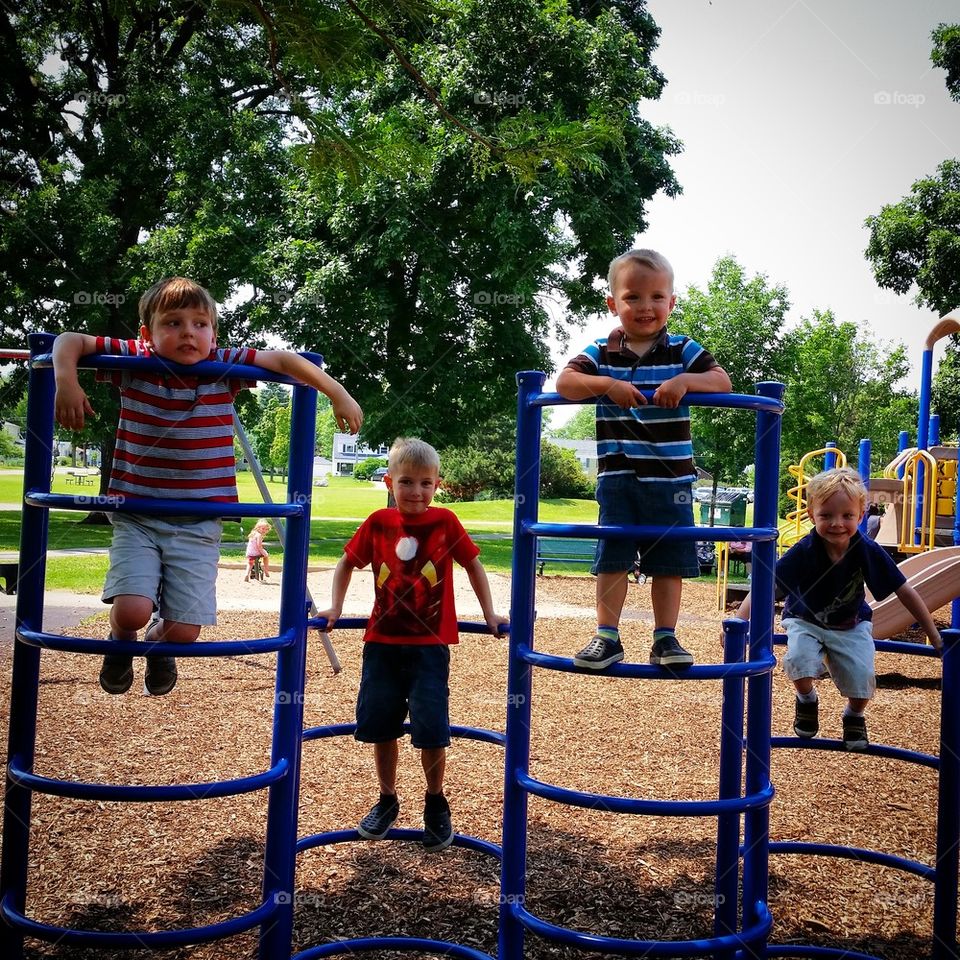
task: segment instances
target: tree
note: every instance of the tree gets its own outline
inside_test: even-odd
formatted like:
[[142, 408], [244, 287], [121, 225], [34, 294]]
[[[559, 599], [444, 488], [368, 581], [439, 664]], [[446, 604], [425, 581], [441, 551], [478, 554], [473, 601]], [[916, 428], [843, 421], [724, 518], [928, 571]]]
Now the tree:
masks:
[[411, 75], [388, 57], [364, 85], [334, 89], [346, 131], [381, 129], [385, 115], [422, 131], [421, 160], [404, 177], [339, 178], [334, 188], [318, 194], [308, 176], [292, 178], [286, 203], [297, 230], [295, 242], [283, 234], [265, 254], [279, 289], [289, 294], [278, 315], [272, 302], [250, 310], [245, 319], [256, 330], [267, 324], [296, 344], [320, 344], [333, 369], [365, 408], [364, 439], [375, 444], [405, 432], [425, 436], [440, 447], [463, 441], [464, 431], [514, 407], [513, 370], [549, 367], [550, 320], [540, 298], [559, 295], [569, 303], [567, 318], [575, 323], [603, 306], [597, 283], [611, 260], [645, 227], [644, 204], [658, 191], [677, 192], [667, 158], [678, 149], [674, 138], [642, 120], [637, 104], [660, 93], [664, 80], [650, 61], [658, 30], [641, 2], [560, 5], [534, 0], [459, 0], [421, 27], [409, 48], [424, 80], [451, 112], [491, 142], [550, 118], [556, 130], [580, 130], [585, 159], [576, 167], [554, 156], [542, 163], [529, 183], [505, 169], [485, 169], [477, 177], [477, 140], [440, 122]]
[[580, 407], [574, 415], [565, 425], [552, 431], [553, 437], [574, 440], [591, 440], [596, 438], [596, 408], [593, 404]]
[[931, 54], [931, 60], [934, 65], [945, 70], [947, 74], [945, 82], [948, 90], [953, 99], [960, 102], [960, 24], [940, 24], [933, 32], [934, 48]]
[[[960, 305], [960, 159], [945, 159], [937, 168], [936, 173], [916, 181], [912, 186], [910, 195], [897, 203], [884, 206], [878, 214], [867, 218], [870, 237], [866, 253], [879, 285], [905, 294], [916, 284], [916, 302], [931, 308], [942, 315]], [[931, 62], [947, 71], [946, 85], [953, 99], [960, 102], [960, 25], [941, 24], [933, 33], [934, 48], [931, 55]]]
[[[732, 256], [717, 260], [705, 292], [692, 285], [679, 299], [670, 321], [670, 330], [690, 336], [709, 350], [731, 377], [734, 392], [752, 394], [758, 381], [783, 380], [784, 364], [783, 323], [790, 305], [788, 290], [782, 286], [771, 286], [763, 274], [748, 278], [742, 266]], [[755, 437], [752, 414], [728, 409], [693, 409], [691, 413], [691, 426], [697, 463], [713, 476], [715, 487], [722, 480], [736, 480], [754, 459]]]
[[917, 418], [917, 399], [914, 393], [896, 387], [910, 369], [904, 345], [877, 344], [862, 328], [851, 322], [839, 323], [830, 311], [816, 311], [786, 335], [785, 351], [790, 363], [785, 371], [787, 387], [783, 428], [782, 455], [785, 463], [796, 463], [804, 453], [823, 447], [827, 441], [835, 441], [853, 463], [856, 459], [860, 438], [871, 438], [875, 471], [896, 454], [898, 431]]

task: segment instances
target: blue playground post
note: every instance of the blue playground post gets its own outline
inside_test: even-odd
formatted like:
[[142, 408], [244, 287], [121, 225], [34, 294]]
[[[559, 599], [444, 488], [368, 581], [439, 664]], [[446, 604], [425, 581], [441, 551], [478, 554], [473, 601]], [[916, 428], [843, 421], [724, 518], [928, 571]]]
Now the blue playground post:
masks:
[[[909, 447], [909, 435], [908, 431], [904, 430], [899, 432], [898, 437], [898, 453], [901, 453]], [[897, 469], [897, 479], [903, 479], [905, 468], [902, 464]]]
[[828, 470], [835, 469], [837, 465], [837, 454], [834, 452], [838, 444], [834, 441], [828, 441], [824, 445], [828, 452], [824, 456], [824, 470]]
[[928, 435], [928, 446], [935, 446], [940, 444], [940, 415], [935, 413], [930, 415]]
[[[871, 461], [871, 443], [870, 439], [864, 438], [859, 441], [858, 458], [858, 469], [861, 479], [869, 491], [870, 485]], [[860, 523], [858, 528], [862, 534], [866, 534], [867, 522], [867, 514], [865, 513]]]

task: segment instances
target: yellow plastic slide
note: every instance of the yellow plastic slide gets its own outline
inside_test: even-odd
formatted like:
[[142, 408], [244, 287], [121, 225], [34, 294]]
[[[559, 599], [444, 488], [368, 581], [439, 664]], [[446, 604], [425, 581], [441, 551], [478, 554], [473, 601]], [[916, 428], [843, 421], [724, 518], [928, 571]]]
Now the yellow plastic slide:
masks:
[[[960, 596], [960, 546], [936, 549], [911, 556], [898, 565], [908, 584], [914, 588], [931, 612], [936, 610]], [[915, 620], [893, 593], [879, 604], [868, 595], [867, 599], [873, 611], [873, 639], [888, 639], [910, 628]]]

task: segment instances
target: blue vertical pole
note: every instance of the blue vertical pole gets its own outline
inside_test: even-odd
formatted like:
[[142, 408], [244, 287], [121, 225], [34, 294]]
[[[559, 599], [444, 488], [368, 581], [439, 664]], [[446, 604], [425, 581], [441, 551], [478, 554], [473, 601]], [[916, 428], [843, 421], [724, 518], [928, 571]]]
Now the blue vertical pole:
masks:
[[305, 585], [309, 542], [313, 444], [316, 419], [316, 392], [311, 388], [296, 386], [293, 392], [288, 487], [288, 502], [303, 504], [303, 516], [291, 516], [287, 521], [284, 551], [279, 628], [281, 634], [289, 630], [295, 631], [296, 641], [278, 653], [271, 764], [287, 758], [289, 765], [287, 774], [269, 788], [263, 884], [263, 897], [279, 904], [279, 911], [261, 928], [259, 960], [280, 960], [291, 957], [292, 945], [300, 768], [303, 722], [306, 649], [306, 610]]
[[[918, 421], [917, 444], [918, 450], [927, 450], [929, 446], [929, 435], [932, 377], [932, 363], [933, 353], [932, 349], [926, 349], [922, 356], [921, 382]], [[912, 541], [915, 545], [920, 542], [919, 530], [924, 526], [924, 498], [923, 494], [925, 466], [922, 462], [918, 462], [916, 472], [916, 510], [914, 520], [914, 533]], [[909, 522], [905, 516], [904, 521]]]
[[[960, 547], [960, 463], [958, 463], [958, 469], [956, 479], [957, 484], [955, 504], [955, 517], [953, 537], [953, 544]], [[952, 613], [951, 620], [951, 625], [953, 629], [960, 629], [960, 597], [953, 600], [951, 609]]]
[[[770, 776], [772, 693], [772, 680], [770, 672], [749, 678], [747, 687], [746, 758], [745, 790], [748, 794], [758, 792], [768, 787]], [[777, 528], [778, 510], [778, 484], [781, 418], [778, 414], [760, 411], [756, 420], [754, 526]], [[760, 921], [757, 904], [768, 901], [769, 829], [769, 809], [764, 807], [744, 813], [743, 893], [742, 922], [746, 928]], [[750, 661], [770, 657], [772, 650], [774, 587], [776, 549], [774, 540], [756, 541], [753, 548], [752, 601], [749, 634], [749, 657]], [[766, 382], [757, 384], [757, 394], [781, 401], [784, 391], [784, 384]], [[747, 955], [764, 956], [766, 946], [762, 944]]]
[[835, 469], [837, 465], [837, 457], [835, 452], [831, 452], [836, 449], [837, 445], [835, 441], [828, 441], [824, 445], [828, 452], [825, 454], [824, 463], [824, 469], [827, 470]]
[[[42, 630], [46, 551], [48, 530], [48, 510], [24, 504], [22, 513], [15, 627], [38, 631]], [[30, 365], [24, 474], [24, 490], [49, 492], [53, 458], [54, 378], [52, 368], [36, 369]], [[23, 769], [32, 772], [35, 748], [38, 687], [41, 650], [17, 641], [14, 646], [7, 759], [18, 758]], [[7, 773], [4, 809], [2, 863], [0, 867], [0, 897], [11, 896], [13, 906], [21, 912], [25, 909], [32, 793], [27, 787], [13, 783]], [[23, 936], [13, 928], [0, 922], [0, 955], [11, 960], [21, 960], [23, 953]], [[52, 351], [54, 337], [47, 334], [31, 334], [28, 339], [32, 357]]]
[[928, 447], [935, 446], [940, 444], [940, 416], [937, 414], [931, 414], [929, 418], [928, 441]]
[[939, 754], [939, 768], [933, 933], [933, 960], [955, 960], [958, 955], [956, 936], [959, 856], [960, 846], [960, 713], [956, 708], [957, 699], [960, 695], [960, 631], [952, 629], [943, 632], [944, 650], [942, 667], [941, 722], [941, 738]]
[[[870, 485], [871, 461], [871, 443], [870, 439], [864, 438], [859, 441], [858, 460], [858, 471], [865, 486], [869, 489]], [[867, 520], [867, 514], [865, 513], [859, 525], [859, 529], [862, 534], [866, 534]]]
[[536, 537], [523, 531], [523, 523], [537, 520], [540, 471], [540, 448], [542, 408], [529, 406], [529, 399], [542, 391], [545, 375], [534, 370], [517, 373], [518, 394], [515, 502], [508, 675], [502, 849], [500, 915], [498, 942], [498, 960], [523, 960], [523, 928], [513, 915], [511, 906], [524, 903], [527, 835], [527, 793], [517, 784], [517, 773], [527, 773], [529, 764], [531, 717], [531, 667], [517, 656], [520, 647], [533, 648]]
[[[740, 818], [739, 813], [725, 813], [718, 815], [716, 869], [714, 903], [714, 932], [717, 936], [736, 933], [738, 913]], [[719, 799], [740, 798], [743, 759], [744, 691], [744, 678], [728, 677], [722, 681], [722, 693], [719, 774]], [[744, 660], [747, 638], [747, 623], [738, 619], [730, 619], [723, 622], [725, 663], [740, 663]]]
[[[898, 437], [898, 453], [901, 453], [909, 447], [909, 435], [908, 431], [904, 430], [899, 432]], [[903, 479], [905, 469], [903, 465], [902, 465], [897, 468], [897, 475], [898, 479]]]

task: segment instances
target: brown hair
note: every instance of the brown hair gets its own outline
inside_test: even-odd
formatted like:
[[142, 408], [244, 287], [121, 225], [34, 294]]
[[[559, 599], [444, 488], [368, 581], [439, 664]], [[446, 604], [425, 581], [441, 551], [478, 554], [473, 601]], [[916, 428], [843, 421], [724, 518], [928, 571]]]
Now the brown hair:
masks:
[[618, 272], [623, 265], [629, 262], [636, 262], [654, 271], [661, 272], [669, 276], [672, 291], [674, 280], [674, 273], [670, 262], [659, 252], [649, 249], [633, 249], [617, 257], [611, 261], [608, 271], [608, 286], [612, 294], [616, 294], [614, 288]]
[[186, 308], [204, 309], [210, 316], [214, 332], [216, 334], [218, 314], [216, 302], [204, 287], [189, 279], [182, 277], [170, 277], [156, 283], [141, 296], [138, 306], [140, 322], [150, 330], [153, 322], [158, 315], [168, 311]]

